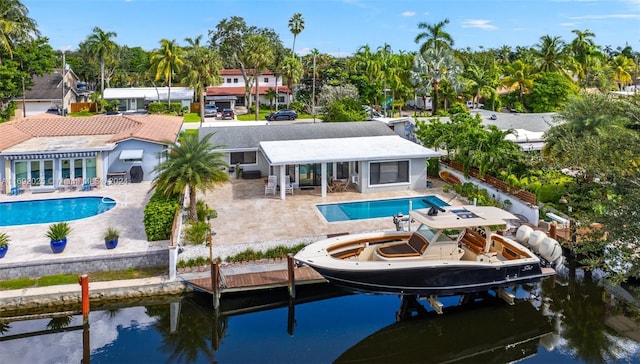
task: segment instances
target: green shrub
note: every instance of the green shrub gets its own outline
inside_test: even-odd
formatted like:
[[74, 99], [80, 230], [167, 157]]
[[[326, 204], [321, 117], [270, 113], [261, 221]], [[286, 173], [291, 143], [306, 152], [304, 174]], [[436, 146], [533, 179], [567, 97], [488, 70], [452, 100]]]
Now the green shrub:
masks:
[[196, 245], [197, 244], [201, 244], [205, 242], [208, 236], [209, 229], [209, 225], [205, 222], [197, 221], [191, 221], [189, 225], [185, 229], [185, 239], [188, 243]]
[[216, 218], [217, 216], [217, 212], [209, 207], [207, 203], [202, 199], [198, 199], [196, 204], [197, 220], [201, 222], [205, 222], [208, 215], [212, 218]]
[[195, 258], [191, 258], [188, 260], [184, 261], [180, 261], [177, 263], [177, 267], [180, 268], [194, 267], [207, 265], [211, 262], [209, 257], [197, 257]]
[[537, 199], [543, 203], [547, 203], [551, 202], [553, 203], [558, 202], [561, 197], [562, 197], [566, 190], [563, 185], [557, 184], [543, 184], [537, 192]]
[[180, 103], [171, 102], [171, 106], [169, 111], [168, 103], [164, 102], [153, 102], [148, 104], [148, 109], [149, 113], [165, 113], [169, 112], [177, 115], [181, 113], [182, 108], [182, 104]]
[[174, 216], [179, 206], [178, 201], [179, 196], [177, 195], [166, 196], [156, 191], [145, 207], [144, 214], [144, 222], [145, 232], [149, 241], [165, 240], [170, 239]]
[[289, 109], [294, 110], [298, 113], [303, 113], [305, 110], [306, 106], [303, 102], [299, 101], [296, 100], [289, 104]]
[[344, 98], [346, 99], [341, 99], [331, 104], [327, 107], [326, 112], [322, 117], [324, 121], [335, 122], [360, 121], [366, 120], [367, 116], [365, 111], [360, 101], [353, 99]]
[[243, 252], [236, 254], [237, 255], [227, 257], [226, 261], [229, 262], [241, 262], [259, 260], [264, 258], [264, 253], [260, 252], [257, 252], [252, 249], [248, 249]]

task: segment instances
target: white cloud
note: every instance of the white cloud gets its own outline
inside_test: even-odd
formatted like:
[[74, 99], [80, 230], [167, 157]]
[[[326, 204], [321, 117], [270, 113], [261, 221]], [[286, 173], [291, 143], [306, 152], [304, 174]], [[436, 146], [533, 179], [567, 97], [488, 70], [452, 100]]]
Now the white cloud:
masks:
[[415, 15], [417, 13], [414, 11], [406, 11], [402, 13], [402, 16], [409, 17], [411, 17]]
[[490, 30], [497, 29], [497, 27], [493, 25], [489, 24], [491, 20], [473, 19], [468, 19], [462, 22], [462, 27], [465, 28], [477, 28], [481, 29]]

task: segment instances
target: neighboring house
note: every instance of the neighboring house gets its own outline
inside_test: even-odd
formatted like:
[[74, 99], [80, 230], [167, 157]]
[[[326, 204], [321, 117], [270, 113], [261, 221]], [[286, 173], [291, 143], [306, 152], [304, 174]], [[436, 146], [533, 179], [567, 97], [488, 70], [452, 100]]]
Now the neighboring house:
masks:
[[[223, 69], [220, 76], [224, 82], [219, 86], [209, 86], [206, 90], [206, 103], [215, 103], [218, 109], [227, 108], [235, 108], [235, 106], [246, 106], [250, 103], [246, 100], [245, 89], [246, 85], [240, 69]], [[270, 71], [264, 71], [259, 77], [259, 100], [261, 104], [269, 105], [270, 101], [266, 97], [266, 92], [270, 89], [277, 91], [278, 97], [272, 101], [274, 105], [289, 105], [292, 100], [290, 91], [288, 87], [282, 83], [282, 77], [277, 77]], [[255, 81], [251, 89], [252, 101], [255, 96]], [[254, 71], [246, 70], [250, 74]]]
[[[81, 102], [85, 102], [89, 95], [88, 91], [77, 88], [79, 78], [71, 69], [67, 69], [64, 76], [65, 82], [62, 84], [62, 69], [56, 69], [52, 72], [41, 76], [32, 77], [32, 88], [26, 91], [24, 96], [15, 97], [14, 101], [18, 104], [16, 111], [16, 117], [31, 116], [44, 113], [48, 111], [58, 113], [64, 108], [68, 112], [71, 103]], [[64, 91], [64, 103], [62, 100]]]
[[404, 116], [405, 117], [393, 118], [375, 117], [371, 120], [378, 121], [384, 123], [392, 130], [398, 135], [413, 142], [419, 143], [415, 133], [415, 122], [413, 118]]
[[[426, 188], [426, 158], [439, 157], [438, 153], [396, 135], [386, 124], [376, 121], [333, 123], [305, 123], [285, 125], [219, 127], [201, 128], [200, 137], [214, 132], [210, 140], [213, 145], [222, 145], [219, 151], [226, 153], [227, 162], [231, 165], [231, 174], [235, 176], [235, 168], [242, 168], [244, 173], [255, 171], [257, 176], [277, 175], [281, 182], [288, 174], [294, 187], [309, 187], [320, 186], [323, 197], [327, 190], [327, 183], [330, 178], [347, 180], [362, 193]], [[281, 190], [281, 198], [285, 199], [285, 192]]]
[[116, 177], [118, 182], [129, 181], [132, 167], [142, 171], [142, 180], [151, 180], [154, 176], [153, 170], [162, 158], [162, 152], [168, 148], [168, 142], [176, 141], [182, 125], [182, 118], [156, 115], [132, 116], [118, 115], [114, 116], [68, 117], [45, 115], [16, 120], [0, 124], [0, 180], [5, 181], [4, 192], [8, 192], [11, 187], [29, 188], [33, 191], [53, 190], [64, 187], [67, 181], [91, 182], [97, 176], [103, 185]]
[[172, 103], [177, 102], [181, 103], [182, 107], [189, 108], [194, 96], [194, 89], [186, 87], [171, 87], [169, 92], [169, 87], [137, 87], [133, 88], [105, 88], [103, 98], [106, 100], [119, 100], [118, 111], [140, 111], [145, 110], [149, 102], [167, 102], [170, 97]]

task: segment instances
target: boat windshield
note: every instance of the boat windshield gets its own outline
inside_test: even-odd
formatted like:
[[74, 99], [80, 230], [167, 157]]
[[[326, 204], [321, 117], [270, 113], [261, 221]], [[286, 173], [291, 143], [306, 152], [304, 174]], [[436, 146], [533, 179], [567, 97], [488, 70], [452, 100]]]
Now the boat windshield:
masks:
[[453, 239], [450, 237], [441, 230], [432, 228], [426, 225], [420, 225], [416, 232], [418, 232], [427, 238], [428, 241], [432, 243], [435, 242], [443, 242], [450, 241]]

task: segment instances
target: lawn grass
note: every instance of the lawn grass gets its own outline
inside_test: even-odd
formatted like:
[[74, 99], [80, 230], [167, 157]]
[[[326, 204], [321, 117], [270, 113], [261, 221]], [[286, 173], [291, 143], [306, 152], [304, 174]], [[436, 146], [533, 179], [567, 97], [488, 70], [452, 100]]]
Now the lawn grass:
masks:
[[186, 123], [197, 122], [201, 122], [200, 115], [196, 113], [188, 113], [184, 115], [184, 122]]
[[[78, 274], [57, 274], [59, 275], [46, 276], [35, 278], [23, 278], [0, 281], [0, 290], [11, 290], [38, 287], [44, 287], [56, 285], [73, 284], [78, 284]], [[130, 269], [122, 271], [104, 272], [97, 272], [89, 273], [89, 278], [90, 282], [132, 279], [152, 277], [167, 274], [167, 267], [153, 267], [155, 268], [134, 269]]]

